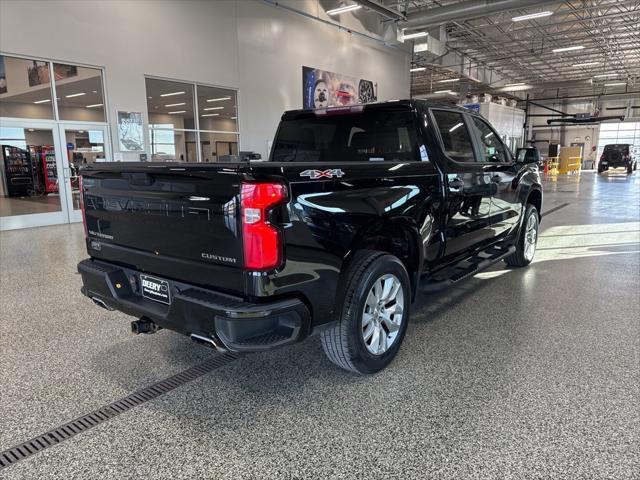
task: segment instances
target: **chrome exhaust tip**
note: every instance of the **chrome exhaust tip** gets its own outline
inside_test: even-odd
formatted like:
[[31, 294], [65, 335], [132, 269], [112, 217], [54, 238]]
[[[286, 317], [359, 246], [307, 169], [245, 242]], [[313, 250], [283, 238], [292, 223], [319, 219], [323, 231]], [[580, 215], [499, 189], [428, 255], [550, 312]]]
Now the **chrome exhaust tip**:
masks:
[[91, 299], [94, 303], [95, 304], [109, 311], [114, 311], [115, 309], [108, 306], [102, 299], [95, 297], [91, 297]]
[[201, 344], [206, 346], [215, 348], [219, 352], [223, 353], [229, 351], [222, 343], [219, 339], [211, 336], [201, 335], [203, 334], [191, 333], [190, 338], [197, 343]]

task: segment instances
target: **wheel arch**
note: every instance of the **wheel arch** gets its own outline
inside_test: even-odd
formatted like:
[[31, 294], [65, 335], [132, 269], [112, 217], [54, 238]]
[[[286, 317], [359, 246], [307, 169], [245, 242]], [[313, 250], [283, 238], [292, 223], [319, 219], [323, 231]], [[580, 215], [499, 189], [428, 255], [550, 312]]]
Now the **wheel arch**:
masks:
[[407, 219], [381, 220], [362, 228], [355, 237], [344, 259], [342, 270], [343, 272], [356, 251], [365, 249], [385, 252], [393, 255], [400, 259], [408, 272], [411, 283], [411, 298], [414, 299], [416, 294], [423, 263], [423, 251], [418, 230], [414, 223]]

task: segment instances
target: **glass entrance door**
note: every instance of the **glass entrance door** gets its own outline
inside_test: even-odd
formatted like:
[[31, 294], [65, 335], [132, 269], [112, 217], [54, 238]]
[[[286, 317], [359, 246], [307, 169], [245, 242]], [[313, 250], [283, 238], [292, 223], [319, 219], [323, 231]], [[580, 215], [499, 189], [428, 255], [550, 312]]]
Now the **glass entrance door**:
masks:
[[112, 160], [107, 134], [107, 127], [87, 124], [62, 124], [59, 126], [60, 132], [60, 142], [64, 149], [64, 181], [66, 193], [67, 209], [69, 213], [69, 221], [74, 222], [83, 221], [80, 209], [79, 178], [79, 171], [84, 166]]
[[67, 203], [64, 190], [60, 185], [63, 169], [62, 151], [56, 126], [53, 122], [25, 121], [9, 121], [1, 120], [0, 128], [0, 230], [40, 226], [68, 222]]

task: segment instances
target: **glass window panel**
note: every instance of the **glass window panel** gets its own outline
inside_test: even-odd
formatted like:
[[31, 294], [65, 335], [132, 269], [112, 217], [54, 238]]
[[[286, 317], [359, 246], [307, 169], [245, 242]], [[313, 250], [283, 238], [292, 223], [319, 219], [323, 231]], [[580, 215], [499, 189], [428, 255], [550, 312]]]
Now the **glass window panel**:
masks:
[[200, 132], [201, 161], [207, 163], [237, 161], [239, 135], [226, 133]]
[[16, 57], [0, 55], [0, 117], [11, 117], [37, 119], [54, 119], [53, 112], [51, 86], [48, 62], [23, 59]]
[[461, 113], [449, 111], [437, 110], [432, 110], [433, 114], [442, 138], [444, 150], [452, 159], [462, 162], [474, 162], [475, 158], [472, 140]]
[[174, 130], [195, 129], [194, 112], [194, 104], [193, 85], [186, 83], [146, 78], [147, 105], [150, 124], [160, 124], [171, 125]]
[[151, 150], [151, 160], [156, 161], [179, 162], [197, 162], [196, 139], [196, 133], [188, 131], [169, 129], [150, 128], [149, 131]]
[[100, 69], [83, 67], [73, 65], [54, 63], [53, 67], [59, 118], [63, 120], [100, 122], [106, 121], [103, 94], [102, 72]]
[[0, 217], [40, 213], [56, 212], [61, 210], [61, 202], [58, 185], [59, 173], [57, 169], [52, 130], [47, 129], [19, 128], [10, 128], [2, 127], [0, 131], [0, 147], [1, 153], [0, 176]]
[[235, 90], [197, 85], [198, 99], [198, 104], [199, 126], [200, 130], [212, 130], [230, 132], [237, 132], [237, 99]]
[[87, 165], [106, 161], [105, 152], [104, 136], [102, 130], [79, 130], [74, 129], [65, 131], [65, 140], [71, 176], [70, 181], [74, 209], [80, 209], [78, 175], [80, 167]]

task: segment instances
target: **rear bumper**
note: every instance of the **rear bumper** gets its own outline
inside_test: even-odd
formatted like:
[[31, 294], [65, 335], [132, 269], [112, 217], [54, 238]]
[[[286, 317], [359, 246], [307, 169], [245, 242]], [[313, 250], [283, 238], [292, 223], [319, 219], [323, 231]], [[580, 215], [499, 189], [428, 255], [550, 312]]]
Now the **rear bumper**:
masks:
[[250, 303], [238, 297], [200, 288], [184, 283], [167, 280], [171, 294], [171, 301], [169, 305], [143, 297], [140, 290], [140, 272], [104, 262], [87, 259], [77, 265], [83, 281], [82, 293], [105, 307], [123, 312], [134, 317], [150, 319], [159, 326], [188, 335], [215, 339], [229, 351], [244, 352], [268, 350], [299, 341], [307, 336], [310, 328], [310, 314], [304, 303], [298, 299], [294, 298], [265, 303]]

